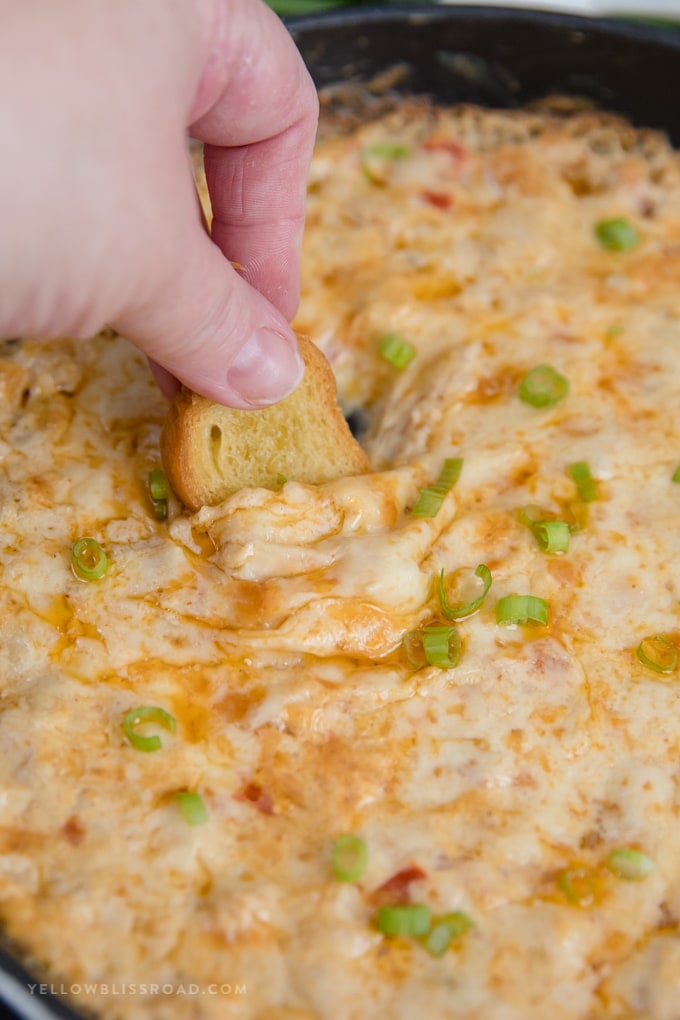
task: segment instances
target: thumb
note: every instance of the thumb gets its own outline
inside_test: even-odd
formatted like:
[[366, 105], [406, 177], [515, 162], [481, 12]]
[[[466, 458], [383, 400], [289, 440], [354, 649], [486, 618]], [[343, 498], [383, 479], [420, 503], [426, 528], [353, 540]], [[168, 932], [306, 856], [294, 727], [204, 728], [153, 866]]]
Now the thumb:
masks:
[[263, 408], [277, 402], [292, 392], [300, 382], [304, 369], [293, 330], [280, 312], [258, 291], [243, 279], [197, 223], [191, 227], [189, 243], [183, 245], [181, 264], [165, 266], [151, 296], [115, 321], [114, 326], [148, 355], [162, 389], [169, 395], [172, 391], [172, 376], [196, 392], [225, 405], [243, 409]]

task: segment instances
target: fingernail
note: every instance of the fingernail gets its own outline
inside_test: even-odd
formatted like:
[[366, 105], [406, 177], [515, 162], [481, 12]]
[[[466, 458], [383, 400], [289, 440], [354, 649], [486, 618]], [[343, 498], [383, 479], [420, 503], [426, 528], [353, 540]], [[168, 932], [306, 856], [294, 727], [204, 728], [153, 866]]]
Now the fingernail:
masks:
[[304, 366], [296, 344], [283, 335], [269, 328], [261, 327], [252, 334], [240, 350], [227, 372], [227, 382], [230, 388], [252, 407], [266, 407], [289, 395], [297, 387], [303, 376]]

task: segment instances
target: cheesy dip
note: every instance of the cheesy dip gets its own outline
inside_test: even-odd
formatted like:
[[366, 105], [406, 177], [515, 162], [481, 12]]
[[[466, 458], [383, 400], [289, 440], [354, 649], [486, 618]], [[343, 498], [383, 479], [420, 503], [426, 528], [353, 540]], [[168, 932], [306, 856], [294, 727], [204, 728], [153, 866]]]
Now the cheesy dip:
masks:
[[311, 170], [299, 327], [329, 355], [346, 412], [360, 433], [374, 473], [315, 487], [284, 479], [276, 490], [250, 489], [191, 515], [163, 488], [157, 440], [166, 409], [141, 355], [122, 338], [5, 342], [0, 361], [0, 911], [5, 933], [47, 989], [103, 1020], [408, 1020], [421, 1013], [444, 1020], [678, 1020], [680, 1005], [680, 400], [680, 163], [663, 138], [602, 114], [437, 109], [416, 101], [361, 126], [320, 140]]

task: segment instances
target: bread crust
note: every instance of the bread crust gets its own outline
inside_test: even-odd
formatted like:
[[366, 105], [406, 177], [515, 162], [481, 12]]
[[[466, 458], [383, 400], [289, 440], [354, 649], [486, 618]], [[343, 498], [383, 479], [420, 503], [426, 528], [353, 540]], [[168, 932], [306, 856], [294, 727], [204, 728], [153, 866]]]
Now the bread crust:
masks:
[[279, 488], [284, 479], [319, 484], [342, 476], [364, 474], [372, 469], [367, 456], [352, 435], [337, 401], [337, 388], [332, 370], [324, 354], [306, 337], [298, 336], [299, 347], [306, 368], [303, 380], [294, 392], [276, 405], [260, 410], [241, 410], [223, 406], [184, 388], [171, 405], [162, 432], [160, 444], [164, 467], [172, 488], [181, 501], [193, 511], [219, 503], [244, 487]]

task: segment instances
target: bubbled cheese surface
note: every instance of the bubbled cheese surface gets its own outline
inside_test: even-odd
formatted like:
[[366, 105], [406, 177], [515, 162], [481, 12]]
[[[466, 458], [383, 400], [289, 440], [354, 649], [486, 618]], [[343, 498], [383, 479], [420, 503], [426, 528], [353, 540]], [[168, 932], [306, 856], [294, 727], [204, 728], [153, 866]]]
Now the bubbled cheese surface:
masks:
[[[141, 356], [120, 337], [4, 344], [0, 371], [0, 918], [39, 976], [82, 989], [71, 1001], [108, 1019], [406, 1020], [423, 1011], [441, 1020], [674, 1020], [680, 1000], [680, 673], [658, 675], [634, 654], [644, 636], [679, 633], [680, 486], [670, 480], [680, 457], [680, 165], [663, 140], [602, 116], [436, 111], [415, 103], [403, 112], [320, 142], [312, 167], [299, 325], [328, 353], [348, 412], [361, 406], [369, 422], [364, 442], [376, 473], [315, 488], [289, 480], [279, 491], [249, 490], [191, 516], [171, 499], [168, 522], [155, 521], [146, 489], [165, 409]], [[459, 624], [464, 652], [456, 669], [410, 666], [401, 650], [402, 635], [438, 617], [437, 576], [469, 572], [484, 562], [494, 584], [481, 610]], [[397, 899], [428, 904], [435, 915], [464, 910], [475, 926], [439, 959], [414, 940], [385, 938], [374, 919], [389, 881]], [[564, 519], [577, 498], [568, 465], [587, 460], [600, 490], [562, 557], [543, 553], [517, 512], [531, 504]], [[157, 705], [176, 716], [176, 734], [161, 731], [161, 751], [139, 752], [123, 737], [122, 716], [139, 705]], [[569, 396], [553, 407], [536, 410], [516, 395], [524, 374], [549, 363], [570, 381]], [[421, 488], [436, 479], [445, 457], [463, 457], [462, 476], [434, 519], [409, 515]], [[357, 884], [338, 883], [331, 873], [331, 843], [346, 831], [364, 837], [368, 866]], [[548, 626], [498, 626], [497, 599], [512, 593], [534, 594], [550, 604]], [[98, 582], [81, 582], [70, 569], [70, 546], [84, 534], [98, 539], [110, 558], [109, 572]], [[594, 225], [613, 216], [633, 222], [641, 240], [632, 251], [610, 252], [596, 241]], [[615, 848], [640, 849], [655, 863], [644, 881], [625, 881], [604, 867]], [[387, 332], [398, 333], [417, 350], [409, 367], [398, 372], [376, 352]], [[209, 812], [205, 825], [187, 826], [173, 793], [198, 790]], [[592, 878], [593, 895], [577, 903], [560, 885], [559, 874], [577, 866]]]

